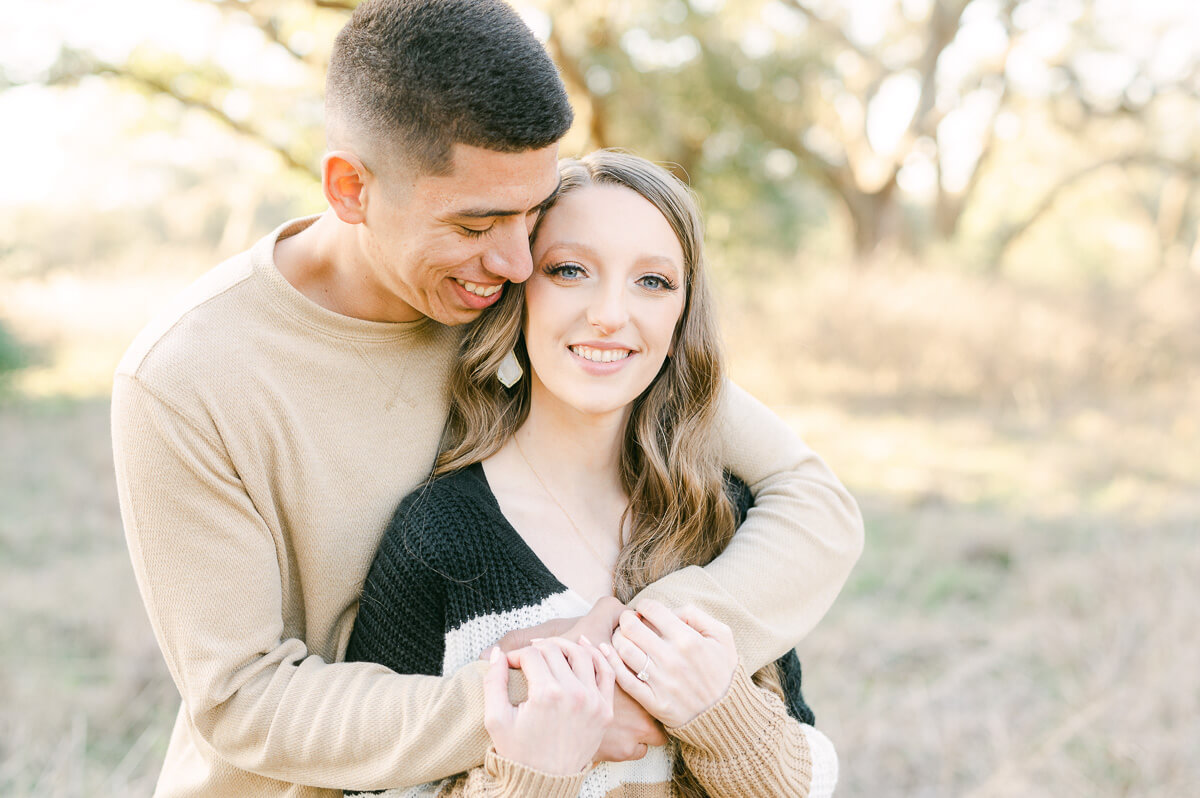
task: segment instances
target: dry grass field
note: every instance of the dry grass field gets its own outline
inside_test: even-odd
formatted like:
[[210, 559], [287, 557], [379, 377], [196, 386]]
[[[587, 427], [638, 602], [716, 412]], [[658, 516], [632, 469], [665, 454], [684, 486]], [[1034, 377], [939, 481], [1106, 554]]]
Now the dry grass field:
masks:
[[[771, 292], [723, 291], [730, 358], [738, 380], [780, 411], [833, 466], [859, 498], [868, 522], [867, 550], [838, 602], [801, 648], [809, 700], [841, 753], [841, 796], [1009, 796], [1189, 798], [1200, 791], [1200, 450], [1200, 286], [1194, 276], [1163, 277], [1131, 293], [1068, 294], [924, 272], [819, 272], [772, 283]], [[0, 408], [0, 796], [149, 795], [177, 701], [142, 611], [124, 549], [108, 449], [106, 381], [121, 347], [168, 285], [139, 281], [20, 283], [0, 290], [0, 313], [44, 351], [43, 364], [23, 374]]]

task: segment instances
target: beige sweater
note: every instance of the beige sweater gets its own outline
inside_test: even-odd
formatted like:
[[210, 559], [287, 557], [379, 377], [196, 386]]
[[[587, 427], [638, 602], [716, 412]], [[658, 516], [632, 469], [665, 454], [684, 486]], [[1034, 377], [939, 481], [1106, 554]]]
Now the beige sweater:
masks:
[[[446, 678], [396, 674], [377, 664], [339, 662], [352, 625], [359, 591], [391, 511], [430, 471], [446, 412], [448, 372], [460, 334], [435, 322], [375, 323], [342, 316], [313, 304], [291, 286], [273, 265], [274, 243], [311, 223], [313, 217], [290, 222], [202, 277], [139, 335], [117, 368], [112, 405], [114, 453], [122, 514], [135, 573], [157, 639], [182, 699], [156, 796], [335, 796], [337, 788], [380, 789], [431, 781], [481, 765], [489, 742], [482, 724], [482, 662]], [[727, 550], [709, 566], [678, 571], [645, 591], [673, 606], [690, 601], [731, 626], [745, 666], [755, 670], [794, 646], [826, 612], [862, 549], [862, 520], [851, 497], [816, 455], [761, 404], [731, 384], [720, 409], [727, 464], [754, 492], [757, 504]]]

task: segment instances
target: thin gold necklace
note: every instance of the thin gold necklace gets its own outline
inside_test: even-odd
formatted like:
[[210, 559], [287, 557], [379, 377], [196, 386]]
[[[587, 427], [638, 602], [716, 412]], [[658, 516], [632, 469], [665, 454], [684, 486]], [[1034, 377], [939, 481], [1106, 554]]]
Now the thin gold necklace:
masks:
[[594, 558], [606, 571], [611, 573], [612, 568], [599, 554], [586, 537], [565, 508], [546, 484], [523, 451], [516, 434], [514, 434], [513, 439], [519, 454], [526, 465], [546, 494], [558, 508], [566, 519], [580, 541]]

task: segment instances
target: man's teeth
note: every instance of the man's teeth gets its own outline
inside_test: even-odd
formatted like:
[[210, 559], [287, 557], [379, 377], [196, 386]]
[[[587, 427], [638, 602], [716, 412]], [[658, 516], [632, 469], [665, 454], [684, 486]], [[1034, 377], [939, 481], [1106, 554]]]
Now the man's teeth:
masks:
[[456, 282], [470, 292], [482, 297], [489, 297], [501, 290], [503, 284], [488, 286], [483, 286], [457, 278], [455, 278]]
[[631, 350], [621, 349], [599, 349], [583, 346], [571, 346], [571, 351], [581, 357], [594, 362], [611, 362], [621, 360], [626, 358], [631, 354]]

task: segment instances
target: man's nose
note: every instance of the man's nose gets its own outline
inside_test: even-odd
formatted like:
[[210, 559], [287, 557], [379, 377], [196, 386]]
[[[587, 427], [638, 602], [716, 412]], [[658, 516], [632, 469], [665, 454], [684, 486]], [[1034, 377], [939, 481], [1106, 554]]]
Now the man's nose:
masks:
[[484, 268], [492, 274], [514, 282], [523, 282], [531, 276], [533, 266], [528, 237], [525, 225], [521, 219], [505, 219], [504, 224], [499, 224], [503, 229], [498, 231], [492, 247], [485, 252], [483, 259]]

